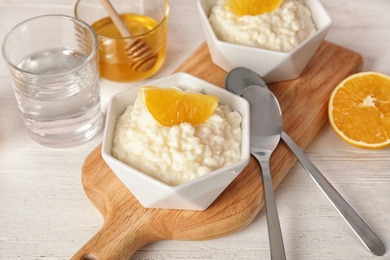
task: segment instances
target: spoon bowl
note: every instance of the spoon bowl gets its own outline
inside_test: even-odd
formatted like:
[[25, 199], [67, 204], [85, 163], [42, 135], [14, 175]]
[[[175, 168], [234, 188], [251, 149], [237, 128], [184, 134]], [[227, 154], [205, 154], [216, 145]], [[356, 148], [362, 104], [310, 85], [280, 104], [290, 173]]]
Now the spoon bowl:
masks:
[[262, 78], [256, 73], [246, 68], [242, 67], [238, 67], [236, 68], [231, 70], [227, 75], [225, 81], [225, 88], [229, 91], [235, 94], [240, 96], [245, 89], [249, 87], [254, 85], [258, 85], [262, 87], [267, 87], [266, 84]]

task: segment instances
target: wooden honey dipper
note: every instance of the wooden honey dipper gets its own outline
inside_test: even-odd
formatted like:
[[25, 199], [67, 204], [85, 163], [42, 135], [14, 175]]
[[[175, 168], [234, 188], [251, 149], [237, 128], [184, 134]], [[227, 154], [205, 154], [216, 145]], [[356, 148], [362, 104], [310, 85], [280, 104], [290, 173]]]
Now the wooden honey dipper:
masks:
[[136, 62], [130, 64], [130, 68], [136, 71], [145, 72], [152, 68], [155, 64], [157, 60], [157, 56], [153, 54], [151, 47], [143, 40], [138, 38], [132, 40], [132, 34], [122, 20], [119, 15], [114, 8], [109, 0], [99, 0], [109, 15], [122, 37], [129, 38], [125, 51], [127, 52], [128, 56], [132, 58]]

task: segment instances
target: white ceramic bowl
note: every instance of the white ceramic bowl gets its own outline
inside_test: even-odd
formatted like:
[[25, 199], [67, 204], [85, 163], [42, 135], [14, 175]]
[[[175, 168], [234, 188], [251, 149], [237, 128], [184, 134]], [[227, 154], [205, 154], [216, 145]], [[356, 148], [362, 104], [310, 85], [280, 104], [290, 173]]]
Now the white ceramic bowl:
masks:
[[304, 0], [306, 6], [311, 10], [313, 20], [316, 26], [317, 31], [294, 49], [288, 53], [274, 51], [258, 48], [239, 45], [226, 42], [219, 40], [213, 30], [208, 18], [211, 10], [218, 0], [198, 0], [198, 7], [203, 28], [211, 56], [214, 63], [226, 71], [230, 70], [237, 67], [245, 67], [257, 72], [267, 82], [273, 82], [297, 78], [301, 73], [322, 42], [328, 32], [331, 25], [331, 19], [319, 0]]
[[249, 129], [249, 105], [246, 100], [223, 89], [188, 74], [184, 73], [178, 73], [154, 81], [148, 82], [145, 85], [161, 87], [167, 87], [176, 86], [185, 89], [192, 89], [199, 90], [203, 93], [218, 96], [220, 104], [229, 104], [232, 109], [239, 112], [243, 116], [242, 129], [241, 160], [226, 167], [221, 168], [217, 170], [186, 183], [176, 186], [171, 186], [160, 181], [116, 159], [111, 155], [114, 130], [117, 119], [125, 110], [128, 105], [133, 104], [137, 96], [137, 91], [140, 86], [120, 93], [113, 96], [110, 101], [107, 112], [107, 117], [103, 140], [102, 151], [102, 155], [105, 161], [116, 175], [144, 207], [151, 208], [183, 209], [190, 210], [204, 210], [214, 201], [248, 164], [250, 156]]

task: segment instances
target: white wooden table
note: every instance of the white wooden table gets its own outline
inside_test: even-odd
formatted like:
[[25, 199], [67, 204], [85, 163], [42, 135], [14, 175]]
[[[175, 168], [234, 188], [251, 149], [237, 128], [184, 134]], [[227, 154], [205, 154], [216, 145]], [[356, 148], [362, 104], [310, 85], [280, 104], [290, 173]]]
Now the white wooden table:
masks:
[[[88, 240], [97, 232], [102, 224], [102, 217], [90, 202], [83, 191], [80, 172], [84, 159], [101, 141], [101, 134], [86, 144], [71, 149], [55, 149], [44, 147], [34, 142], [26, 135], [12, 91], [5, 63], [0, 61], [0, 259], [68, 259]], [[329, 259], [390, 259], [390, 252], [382, 257], [373, 256], [362, 244], [300, 165], [297, 162], [277, 190], [276, 195], [286, 250], [287, 258], [296, 260]], [[390, 148], [376, 151], [356, 148], [341, 141], [326, 123], [306, 151], [314, 163], [362, 217], [377, 232], [388, 249], [390, 246]], [[364, 59], [364, 69], [390, 74], [390, 0], [322, 0], [334, 23], [326, 39], [360, 53]], [[132, 259], [269, 259], [269, 249], [265, 214], [263, 209], [247, 228], [230, 236], [208, 241], [162, 241], [145, 246]], [[169, 38], [167, 60], [164, 67], [154, 78], [168, 75], [204, 41], [195, 0], [170, 0]], [[0, 0], [0, 42], [13, 26], [25, 19], [40, 15], [54, 13], [73, 15], [74, 0]], [[138, 83], [111, 86], [102, 81], [102, 95], [104, 106], [112, 94], [130, 87]]]

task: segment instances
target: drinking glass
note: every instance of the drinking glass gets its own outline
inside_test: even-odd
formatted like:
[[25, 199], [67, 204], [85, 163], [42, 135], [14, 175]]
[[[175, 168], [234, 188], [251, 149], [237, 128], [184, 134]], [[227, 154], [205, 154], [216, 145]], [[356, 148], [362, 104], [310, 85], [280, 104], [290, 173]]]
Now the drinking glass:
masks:
[[44, 15], [27, 20], [15, 26], [6, 36], [2, 45], [3, 56], [8, 65], [14, 92], [27, 132], [34, 140], [43, 145], [51, 147], [68, 147], [78, 145], [89, 140], [97, 134], [102, 127], [103, 120], [101, 111], [100, 98], [98, 56], [98, 43], [97, 36], [93, 29], [86, 23], [73, 17], [61, 15]]

